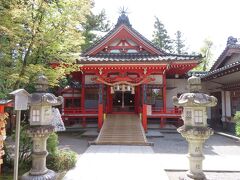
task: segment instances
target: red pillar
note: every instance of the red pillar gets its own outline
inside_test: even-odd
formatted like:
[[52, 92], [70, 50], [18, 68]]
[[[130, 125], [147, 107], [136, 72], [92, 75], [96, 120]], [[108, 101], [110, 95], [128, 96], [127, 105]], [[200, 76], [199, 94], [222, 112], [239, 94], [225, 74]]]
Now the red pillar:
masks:
[[147, 92], [146, 84], [144, 84], [142, 89], [143, 93], [142, 91], [143, 97], [143, 102], [142, 117], [142, 124], [145, 131], [147, 131], [147, 96], [146, 92], [147, 94], [146, 90]]
[[111, 93], [111, 87], [109, 87], [109, 108], [108, 106], [109, 110], [109, 113], [113, 112], [112, 111], [113, 99], [113, 95]]
[[166, 97], [167, 99], [166, 94], [166, 73], [164, 73], [163, 76], [163, 109], [165, 114], [167, 110], [167, 108], [166, 105], [167, 107], [166, 101]]
[[98, 129], [101, 129], [103, 122], [103, 104], [99, 104], [98, 107]]
[[135, 108], [134, 109], [135, 113], [138, 113], [139, 107], [139, 91], [138, 93], [139, 86], [136, 86], [135, 89], [134, 104]]
[[106, 107], [106, 113], [109, 113], [110, 111], [110, 105], [111, 101], [110, 103], [111, 90], [110, 86], [107, 86], [107, 97], [106, 104], [107, 102]]
[[4, 113], [4, 105], [0, 105], [0, 113]]
[[83, 114], [85, 110], [85, 74], [82, 74], [82, 81], [81, 96], [81, 108]]
[[147, 131], [147, 105], [145, 104], [143, 104], [143, 108], [142, 117], [142, 124], [145, 131]]
[[99, 93], [98, 108], [98, 128], [101, 129], [103, 122], [103, 93], [104, 87], [103, 89], [103, 84], [100, 84], [99, 87]]

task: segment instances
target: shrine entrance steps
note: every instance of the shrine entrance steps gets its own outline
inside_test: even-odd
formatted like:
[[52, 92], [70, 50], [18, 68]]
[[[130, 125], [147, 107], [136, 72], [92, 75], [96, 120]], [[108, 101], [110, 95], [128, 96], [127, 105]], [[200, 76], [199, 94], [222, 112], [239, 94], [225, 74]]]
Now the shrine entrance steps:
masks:
[[106, 119], [103, 124], [103, 126], [95, 143], [95, 144], [108, 145], [150, 145], [147, 141], [146, 137], [142, 124], [138, 115], [134, 114], [111, 114], [107, 115]]

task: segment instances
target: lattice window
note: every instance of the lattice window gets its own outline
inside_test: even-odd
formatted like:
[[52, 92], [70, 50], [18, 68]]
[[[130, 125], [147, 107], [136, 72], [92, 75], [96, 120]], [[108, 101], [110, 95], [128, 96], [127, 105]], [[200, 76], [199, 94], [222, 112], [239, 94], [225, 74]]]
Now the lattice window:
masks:
[[194, 119], [196, 124], [202, 124], [203, 122], [203, 111], [201, 110], [195, 110], [194, 113]]
[[192, 117], [192, 111], [190, 110], [186, 110], [186, 117], [187, 119], [191, 119]]
[[39, 122], [40, 120], [40, 110], [33, 110], [32, 113], [32, 121], [35, 122]]

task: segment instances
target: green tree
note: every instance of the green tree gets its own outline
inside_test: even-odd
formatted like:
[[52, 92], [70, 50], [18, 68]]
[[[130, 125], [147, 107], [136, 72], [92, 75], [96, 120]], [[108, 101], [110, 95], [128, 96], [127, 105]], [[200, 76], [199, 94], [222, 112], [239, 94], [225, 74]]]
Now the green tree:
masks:
[[81, 24], [82, 32], [83, 35], [85, 39], [83, 40], [85, 40], [81, 47], [82, 47], [82, 50], [85, 50], [101, 37], [99, 34], [99, 32], [106, 32], [110, 30], [110, 23], [106, 16], [105, 10], [103, 10], [98, 14], [96, 14], [96, 15], [91, 12], [85, 17], [87, 18], [86, 22], [85, 22]]
[[209, 39], [205, 39], [203, 43], [203, 45], [200, 49], [200, 52], [203, 58], [202, 61], [196, 69], [196, 70], [207, 71], [209, 68], [209, 63], [211, 60], [213, 56], [212, 52], [213, 42]]
[[178, 30], [175, 34], [174, 47], [175, 53], [180, 54], [186, 54], [184, 40], [183, 41], [183, 36], [182, 32]]
[[[78, 68], [74, 63], [80, 52], [84, 39], [82, 31], [78, 28], [79, 24], [86, 22], [86, 16], [90, 14], [90, 10], [94, 4], [89, 0], [48, 0], [2, 0], [0, 3], [0, 59], [0, 98], [4, 97], [11, 90], [21, 87], [25, 87], [33, 82], [37, 73], [41, 72], [47, 75], [51, 86], [57, 85], [59, 80], [66, 74]], [[49, 63], [55, 61], [60, 65], [55, 68], [50, 68]]]
[[153, 41], [152, 39], [153, 44], [154, 44], [161, 49], [167, 52], [173, 52], [172, 41], [169, 36], [166, 29], [165, 28], [163, 22], [162, 24], [158, 17], [155, 17], [154, 29], [153, 36]]

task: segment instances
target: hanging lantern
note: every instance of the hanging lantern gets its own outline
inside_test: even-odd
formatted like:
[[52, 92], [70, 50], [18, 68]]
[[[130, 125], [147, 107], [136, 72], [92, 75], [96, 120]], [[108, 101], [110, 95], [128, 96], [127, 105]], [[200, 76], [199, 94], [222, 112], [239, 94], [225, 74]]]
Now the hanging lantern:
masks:
[[131, 94], [135, 94], [135, 87], [133, 85], [131, 89]]
[[118, 84], [116, 89], [117, 89], [118, 92], [120, 90], [120, 86]]
[[114, 89], [112, 85], [110, 88], [110, 93], [113, 94], [114, 94]]
[[123, 93], [125, 90], [125, 85], [124, 84], [121, 86], [122, 88]]
[[127, 91], [131, 91], [131, 86], [129, 84], [127, 87]]

